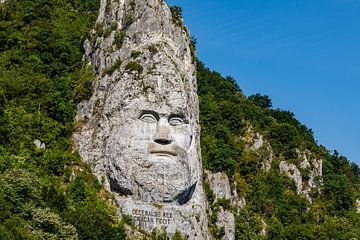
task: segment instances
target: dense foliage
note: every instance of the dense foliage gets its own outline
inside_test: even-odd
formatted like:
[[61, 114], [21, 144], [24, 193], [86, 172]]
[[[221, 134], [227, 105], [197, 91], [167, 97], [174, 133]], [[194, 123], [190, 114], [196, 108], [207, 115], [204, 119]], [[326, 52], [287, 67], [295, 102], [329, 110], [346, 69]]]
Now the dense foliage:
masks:
[[[72, 152], [71, 136], [76, 105], [80, 100], [88, 97], [91, 92], [93, 76], [92, 69], [82, 65], [82, 44], [95, 21], [99, 6], [99, 0], [11, 0], [0, 6], [0, 213], [0, 239], [125, 239], [123, 225], [117, 220], [114, 208], [106, 204], [99, 196], [106, 198], [106, 194], [88, 167], [80, 161], [78, 156]], [[45, 144], [46, 148], [37, 148], [33, 142], [37, 139]]]
[[[236, 214], [236, 239], [348, 239], [360, 237], [360, 215], [355, 212], [355, 199], [359, 197], [360, 173], [358, 166], [339, 155], [336, 151], [332, 154], [322, 146], [318, 146], [313, 137], [312, 131], [295, 119], [294, 114], [290, 112], [272, 108], [271, 98], [258, 94], [246, 98], [232, 77], [223, 78], [219, 73], [211, 71], [198, 61], [198, 78], [200, 105], [200, 118], [202, 129], [201, 143], [204, 167], [215, 172], [222, 171], [228, 174], [234, 187], [246, 198], [247, 207]], [[306, 149], [310, 150], [319, 159], [323, 159], [323, 178], [320, 191], [312, 193], [313, 203], [311, 204], [301, 195], [297, 194], [294, 182], [285, 175], [280, 174], [279, 165], [281, 159], [298, 165], [299, 161], [298, 152]], [[274, 153], [272, 165], [270, 171], [265, 171], [262, 166], [263, 161], [269, 153], [265, 148], [258, 151], [247, 151], [245, 138], [250, 128], [254, 132], [260, 132], [269, 143]], [[217, 206], [211, 193], [204, 185], [211, 206]], [[267, 237], [258, 235], [263, 228], [267, 229], [268, 233]], [[212, 226], [214, 235], [221, 233], [221, 229]], [[307, 172], [302, 172], [304, 180]], [[266, 228], [262, 220], [268, 225]]]
[[[76, 104], [91, 95], [94, 75], [91, 68], [82, 61], [83, 52], [82, 45], [95, 21], [99, 5], [99, 0], [9, 0], [0, 6], [0, 239], [125, 239], [124, 223], [131, 224], [130, 219], [118, 220], [113, 207], [107, 204], [111, 197], [91, 173], [89, 166], [81, 162], [79, 156], [72, 152], [71, 135], [74, 129], [74, 119]], [[233, 210], [236, 214], [236, 239], [264, 239], [258, 234], [264, 226], [262, 220], [267, 223], [268, 239], [350, 239], [360, 237], [360, 219], [354, 208], [354, 200], [360, 197], [359, 188], [360, 168], [335, 152], [330, 154], [324, 147], [317, 145], [311, 130], [296, 120], [293, 113], [272, 108], [271, 98], [258, 94], [246, 98], [232, 77], [223, 78], [219, 73], [211, 71], [198, 62], [198, 78], [202, 132], [202, 153], [205, 167], [213, 171], [222, 171], [227, 173], [240, 194], [247, 199], [247, 207], [239, 211], [223, 199], [213, 203], [214, 196], [205, 184], [206, 193], [213, 211], [210, 221], [212, 234], [220, 239], [224, 229], [215, 228], [216, 212], [220, 207]], [[279, 173], [278, 165], [281, 160], [297, 163], [297, 151], [307, 149], [324, 160], [321, 192], [314, 192], [312, 204], [296, 192], [293, 181]], [[271, 169], [266, 173], [262, 168], [262, 160], [267, 153], [245, 151], [246, 145], [241, 136], [246, 136], [250, 125], [254, 132], [259, 132], [269, 141], [274, 152], [274, 158]], [[172, 7], [173, 21], [180, 25], [181, 17], [181, 7]], [[153, 232], [148, 238], [154, 239], [166, 239], [164, 233]], [[34, 140], [39, 140], [46, 145], [42, 148], [35, 147]], [[128, 69], [141, 72], [135, 61]], [[123, 33], [116, 37], [117, 44], [122, 45]], [[110, 75], [121, 62], [120, 58], [114, 68], [109, 70]], [[173, 239], [183, 239], [178, 232]], [[141, 53], [134, 53], [134, 59]], [[192, 46], [196, 44], [193, 38]], [[152, 51], [158, 51], [153, 46]]]

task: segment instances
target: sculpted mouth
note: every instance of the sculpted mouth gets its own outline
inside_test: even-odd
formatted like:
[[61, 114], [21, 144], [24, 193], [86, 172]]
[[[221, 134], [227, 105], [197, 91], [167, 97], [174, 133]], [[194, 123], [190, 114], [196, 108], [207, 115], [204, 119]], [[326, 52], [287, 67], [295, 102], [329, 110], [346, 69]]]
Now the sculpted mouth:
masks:
[[149, 153], [161, 156], [176, 156], [178, 155], [177, 146], [173, 145], [162, 146], [162, 145], [151, 143], [149, 146]]
[[162, 156], [168, 156], [170, 155], [174, 156], [178, 155], [174, 152], [168, 151], [150, 151], [151, 154], [154, 154]]

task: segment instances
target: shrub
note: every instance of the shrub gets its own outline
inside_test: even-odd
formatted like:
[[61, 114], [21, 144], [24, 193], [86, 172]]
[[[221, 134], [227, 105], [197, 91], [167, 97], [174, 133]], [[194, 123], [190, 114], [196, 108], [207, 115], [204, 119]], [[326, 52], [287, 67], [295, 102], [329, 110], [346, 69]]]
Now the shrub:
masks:
[[124, 41], [124, 39], [126, 35], [126, 34], [124, 30], [120, 30], [116, 32], [115, 37], [115, 42], [116, 48], [120, 49]]
[[182, 26], [182, 8], [178, 6], [171, 6], [170, 8], [172, 16], [172, 20], [174, 24], [178, 26]]
[[92, 65], [85, 65], [87, 66], [83, 67], [78, 78], [78, 81], [76, 81], [74, 89], [73, 98], [77, 104], [78, 103], [84, 99], [88, 99], [91, 97], [93, 90], [93, 85], [95, 78], [93, 70]]
[[137, 71], [138, 73], [142, 73], [143, 69], [143, 68], [139, 62], [132, 61], [130, 62], [126, 65], [125, 69], [131, 71]]
[[131, 58], [135, 59], [141, 55], [143, 53], [140, 51], [132, 51], [131, 54]]
[[148, 49], [151, 54], [154, 54], [158, 52], [158, 49], [156, 45], [154, 44], [149, 46], [148, 45]]
[[112, 75], [114, 72], [116, 70], [121, 66], [122, 62], [122, 61], [119, 57], [112, 66], [107, 70], [107, 74]]

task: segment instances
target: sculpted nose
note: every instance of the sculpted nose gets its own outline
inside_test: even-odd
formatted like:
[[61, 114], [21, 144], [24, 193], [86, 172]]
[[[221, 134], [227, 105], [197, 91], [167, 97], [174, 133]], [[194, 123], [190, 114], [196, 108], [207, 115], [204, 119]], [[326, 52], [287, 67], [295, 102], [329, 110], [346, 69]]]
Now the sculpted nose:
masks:
[[156, 143], [164, 145], [169, 144], [173, 141], [172, 140], [170, 136], [170, 127], [168, 121], [165, 119], [160, 119], [158, 123], [157, 130], [157, 132], [154, 140]]

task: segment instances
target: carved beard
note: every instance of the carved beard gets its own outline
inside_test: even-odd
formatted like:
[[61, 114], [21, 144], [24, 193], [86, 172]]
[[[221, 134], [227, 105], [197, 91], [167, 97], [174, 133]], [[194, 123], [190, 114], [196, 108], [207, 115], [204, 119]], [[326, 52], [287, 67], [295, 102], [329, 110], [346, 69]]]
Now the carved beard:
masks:
[[181, 204], [184, 202], [178, 200], [191, 189], [191, 172], [189, 168], [188, 160], [185, 150], [183, 153], [176, 156], [168, 157], [170, 156], [149, 156], [149, 158], [155, 157], [158, 160], [152, 161], [147, 168], [139, 167], [134, 173], [135, 182], [137, 183], [139, 191], [140, 198], [145, 201], [152, 202], [172, 202], [176, 200]]

